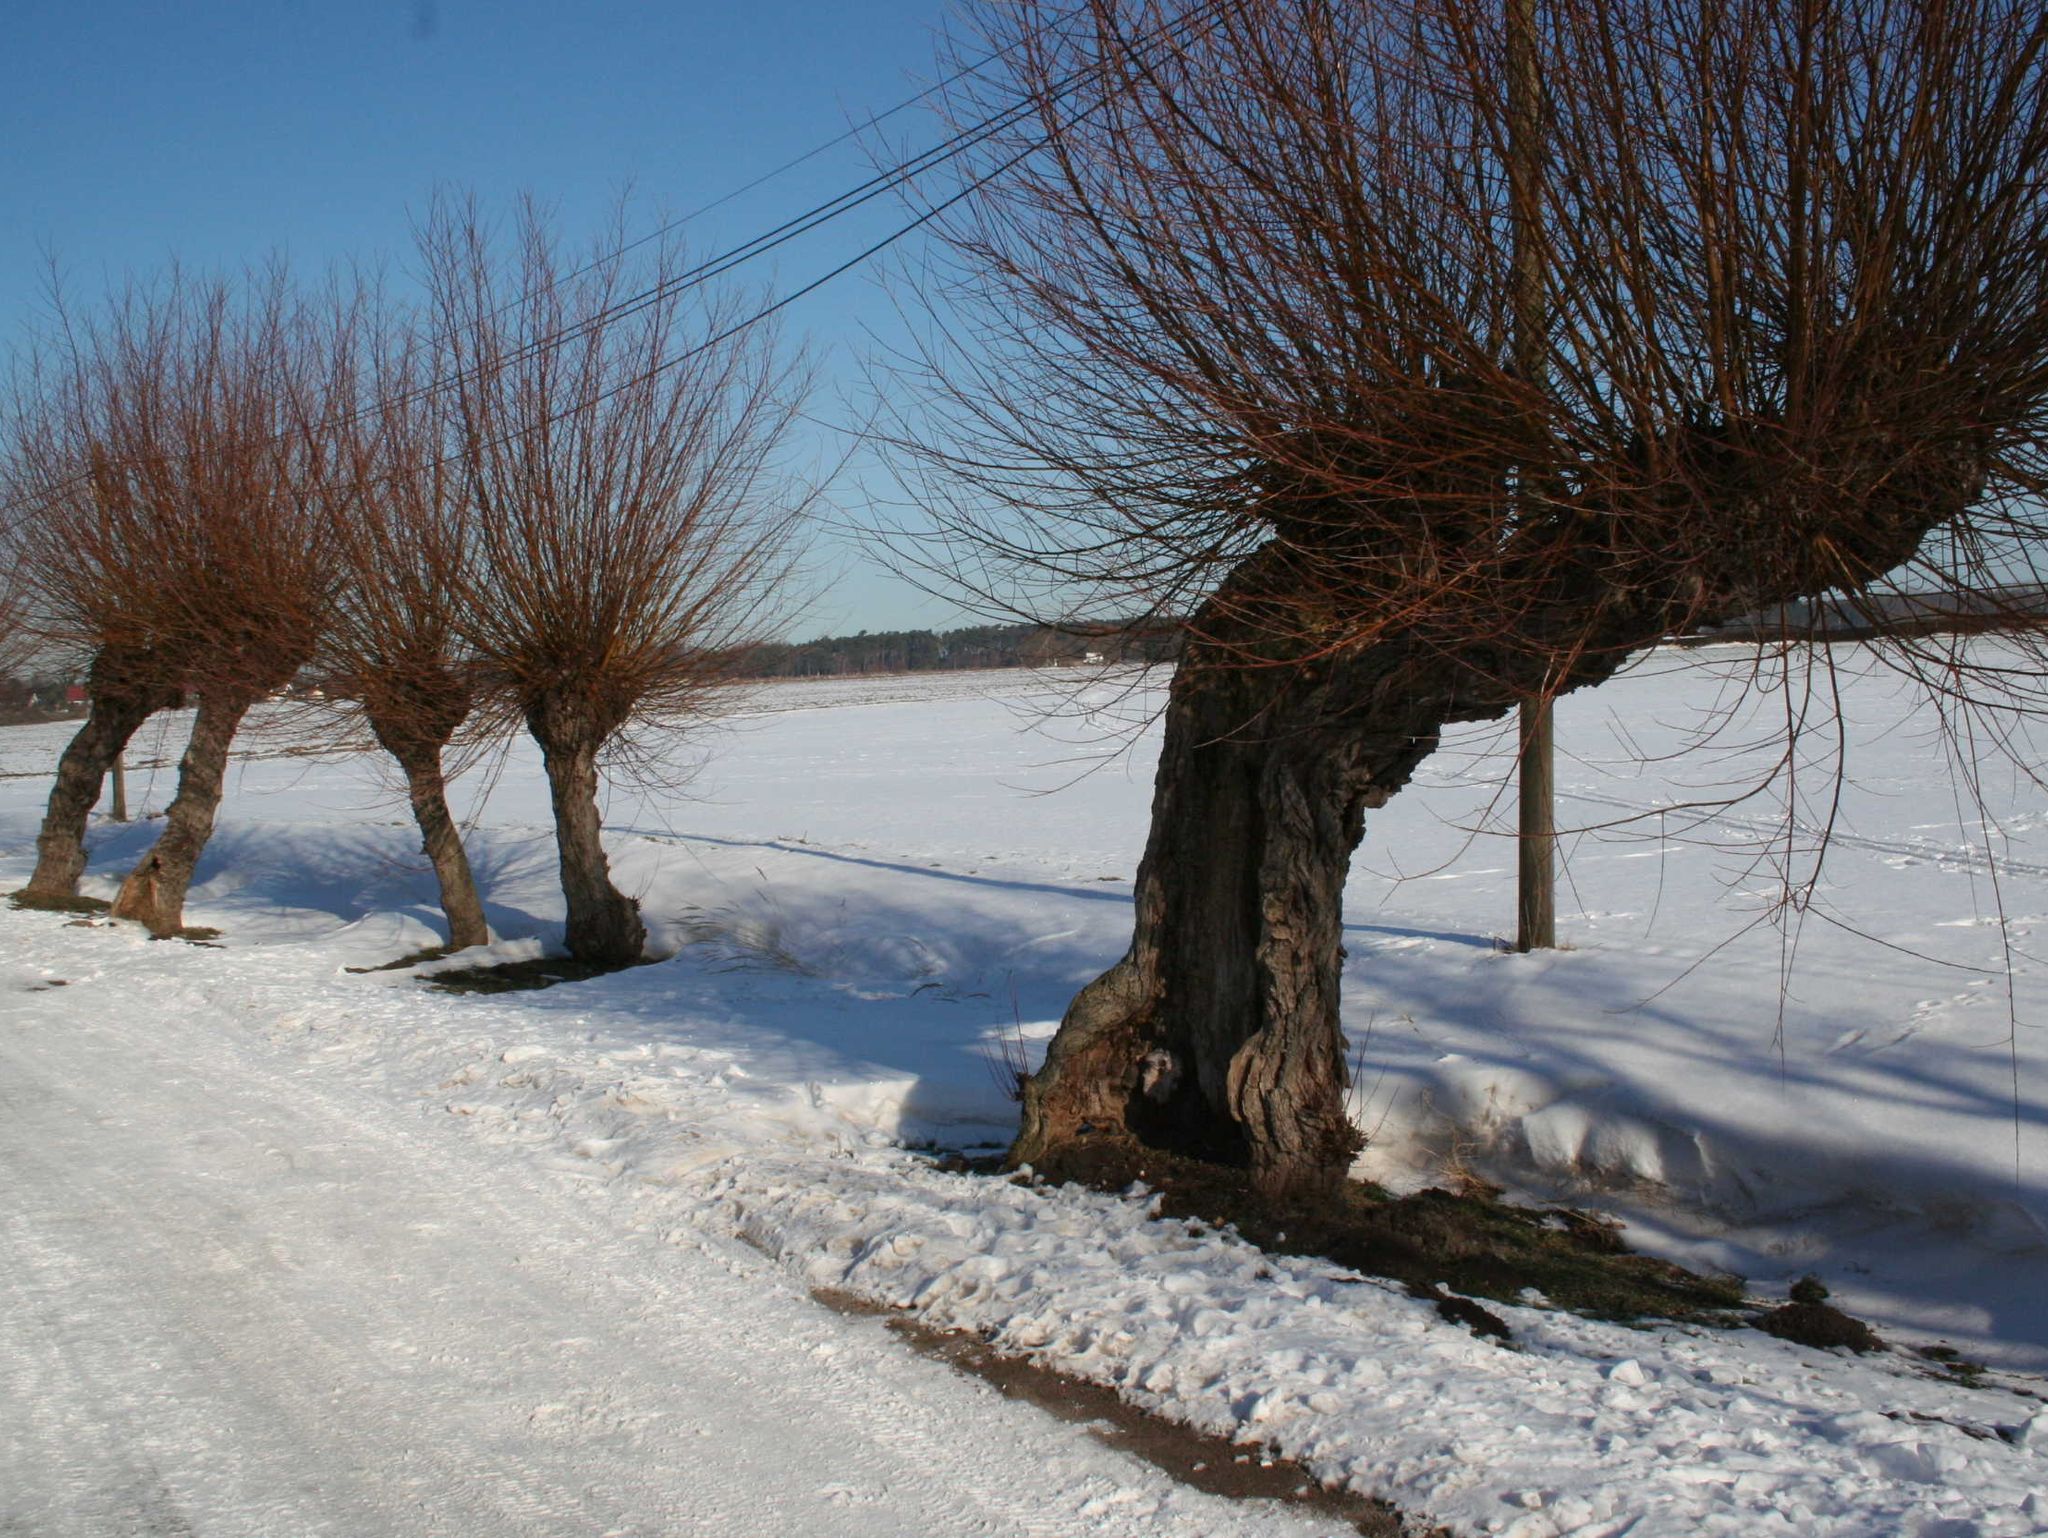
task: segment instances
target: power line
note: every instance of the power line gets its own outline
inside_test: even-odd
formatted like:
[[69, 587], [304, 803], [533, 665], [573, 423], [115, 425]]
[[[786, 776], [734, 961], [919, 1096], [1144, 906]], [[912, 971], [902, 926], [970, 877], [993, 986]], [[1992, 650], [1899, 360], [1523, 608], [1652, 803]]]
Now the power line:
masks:
[[709, 202], [705, 203], [645, 234], [627, 242], [567, 275], [570, 279], [585, 274], [597, 266], [673, 232], [839, 146], [882, 123], [978, 74], [1022, 45], [1020, 37], [878, 113], [873, 113], [833, 138], [820, 143]]
[[[569, 340], [589, 329], [655, 303], [666, 295], [702, 285], [837, 218], [950, 161], [1020, 119], [1021, 111], [1014, 107], [954, 133], [939, 144], [879, 172], [858, 185], [709, 260], [558, 331], [527, 339], [500, 364]], [[573, 281], [731, 202], [988, 68], [1022, 45], [1020, 37], [858, 123], [702, 205], [573, 269], [557, 281]], [[364, 404], [303, 430], [317, 432], [347, 425], [377, 411], [453, 388], [474, 370], [457, 372]], [[19, 494], [0, 502], [0, 516], [87, 481], [83, 473], [30, 493]], [[529, 292], [484, 314], [493, 318], [538, 296]]]
[[[744, 332], [877, 255], [1007, 173], [1027, 159], [1049, 146], [1064, 128], [1071, 127], [1112, 99], [1107, 93], [1066, 123], [1037, 137], [1002, 162], [870, 246], [789, 294], [778, 298], [746, 318], [646, 370], [548, 416], [534, 426], [550, 425], [675, 367]], [[933, 165], [949, 160], [1029, 116], [1065, 101], [1075, 92], [1088, 70], [1076, 69], [1040, 98], [1027, 95], [1017, 104], [987, 118], [947, 140], [938, 150], [926, 152], [926, 156], [939, 154]], [[1236, 0], [1214, 0], [1209, 9], [1214, 12], [1208, 23], [1184, 40], [1174, 52], [1182, 52], [1208, 34]], [[873, 180], [889, 179], [892, 187], [910, 179], [904, 169], [926, 158], [920, 155]], [[1127, 48], [1148, 47], [1176, 28], [1165, 24]], [[515, 432], [473, 447], [498, 448], [519, 435]], [[850, 208], [877, 195], [885, 188], [863, 194]], [[679, 287], [690, 287], [716, 273], [693, 278]], [[815, 221], [820, 224], [846, 210], [840, 209]], [[435, 463], [445, 467], [459, 456], [449, 456]], [[625, 304], [638, 308], [639, 300], [629, 300]], [[746, 257], [735, 257], [724, 270]], [[1159, 61], [1146, 61], [1143, 66], [1148, 69]], [[659, 285], [646, 294], [659, 295]], [[653, 298], [639, 297], [647, 303], [655, 302]], [[951, 78], [958, 79], [969, 71], [963, 71]], [[774, 245], [794, 235], [775, 240]], [[971, 142], [959, 142], [971, 136]]]
[[[711, 281], [953, 161], [1034, 115], [1073, 96], [1093, 70], [1083, 66], [1068, 74], [1037, 98], [1030, 95], [949, 135], [938, 144], [878, 172], [853, 187], [724, 252], [552, 332], [525, 340], [491, 366], [519, 360]], [[1051, 143], [1058, 129], [1038, 138], [997, 167], [844, 262], [709, 339], [661, 363], [641, 379], [676, 366], [777, 313], [903, 239]], [[603, 266], [855, 136], [863, 127], [856, 126], [699, 208], [597, 258], [560, 279], [565, 282]], [[449, 390], [478, 370], [472, 367], [379, 399], [298, 430], [317, 434], [390, 406]], [[893, 116], [984, 69], [1024, 45], [1022, 36], [868, 120], [870, 124]], [[84, 473], [0, 503], [2, 514], [86, 481]], [[1123, 47], [1140, 54], [1184, 24], [1184, 19], [1169, 21]], [[1235, 0], [1212, 0], [1210, 19], [1174, 51], [1182, 51], [1213, 29]], [[491, 319], [537, 296], [529, 293], [483, 313]], [[608, 388], [584, 404], [595, 404], [625, 389], [627, 382]], [[1070, 121], [1077, 122], [1109, 100], [1106, 96]], [[578, 408], [573, 406], [544, 420], [553, 423]]]
[[[1041, 110], [1041, 104], [1026, 96], [1011, 106], [954, 132], [940, 143], [879, 172], [854, 187], [717, 256], [599, 309], [592, 315], [518, 344], [498, 365], [517, 360], [728, 273], [749, 260], [776, 249], [948, 163]], [[982, 70], [1023, 45], [1021, 37], [891, 109], [890, 115]], [[560, 282], [570, 281], [686, 223], [694, 214], [672, 222], [564, 275]], [[459, 369], [452, 374], [386, 400], [399, 403], [453, 387], [475, 370]], [[1049, 88], [1045, 99], [1055, 105], [1070, 97], [1092, 71], [1079, 67]], [[1216, 13], [1200, 31], [1180, 44], [1183, 50], [1211, 29], [1234, 0], [1213, 0], [1208, 8]], [[1166, 23], [1126, 47], [1145, 50], [1175, 30], [1175, 23]], [[494, 318], [536, 296], [528, 294], [482, 313], [481, 319]], [[797, 164], [853, 135], [857, 128], [789, 163]], [[744, 187], [695, 212], [700, 214], [748, 190]], [[747, 185], [754, 186], [778, 173], [769, 172]], [[362, 413], [358, 410], [338, 419], [346, 423]]]

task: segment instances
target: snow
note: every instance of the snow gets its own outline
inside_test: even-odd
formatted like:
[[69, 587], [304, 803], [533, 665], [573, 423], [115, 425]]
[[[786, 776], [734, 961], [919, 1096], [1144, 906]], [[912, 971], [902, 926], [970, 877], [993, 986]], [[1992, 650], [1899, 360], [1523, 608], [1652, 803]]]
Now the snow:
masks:
[[[559, 1510], [629, 1527], [694, 1477], [667, 1426], [706, 1411], [655, 1405], [679, 1373], [625, 1365], [705, 1350], [699, 1326], [739, 1320], [752, 1349], [827, 1341], [860, 1361], [811, 1422], [856, 1465], [803, 1484], [740, 1413], [746, 1367], [712, 1355], [718, 1429], [793, 1506], [743, 1528], [808, 1532], [795, 1490], [886, 1490], [873, 1531], [1024, 1531], [1002, 1508], [968, 1517], [855, 1434], [923, 1405], [1011, 1500], [1031, 1465], [1066, 1460], [1042, 1511], [1078, 1515], [1108, 1484], [1142, 1492], [1107, 1531], [1286, 1531], [1276, 1513], [1221, 1508], [1066, 1442], [1048, 1455], [957, 1381], [802, 1303], [803, 1287], [848, 1291], [1111, 1385], [1143, 1406], [1286, 1453], [1462, 1533], [2006, 1535], [2047, 1531], [2048, 1133], [2033, 930], [2048, 914], [2048, 794], [1986, 765], [1988, 821], [1950, 793], [1939, 737], [1910, 697], [1881, 675], [1848, 684], [1855, 775], [1791, 961], [1765, 912], [1773, 806], [1681, 811], [1770, 764], [1771, 695], [1725, 723], [1720, 752], [1674, 759], [1742, 660], [1665, 654], [1559, 709], [1566, 951], [1517, 958], [1492, 940], [1512, 920], [1511, 847], [1497, 832], [1498, 737], [1468, 733], [1371, 822], [1347, 898], [1346, 1008], [1369, 1175], [1405, 1187], [1460, 1169], [1618, 1213], [1638, 1244], [1778, 1290], [1810, 1270], [1891, 1340], [1949, 1344], [1999, 1369], [1971, 1388], [1902, 1353], [1853, 1360], [1741, 1331], [1620, 1328], [1534, 1307], [1503, 1308], [1515, 1349], [1479, 1339], [1391, 1288], [1148, 1215], [1145, 1200], [943, 1174], [914, 1145], [1001, 1143], [1015, 1122], [1003, 1075], [1041, 1051], [1068, 996], [1122, 949], [1149, 801], [1156, 677], [1005, 674], [787, 684], [763, 689], [690, 746], [704, 762], [688, 793], [617, 791], [607, 812], [614, 867], [673, 960], [532, 995], [451, 996], [371, 966], [434, 938], [431, 886], [394, 790], [373, 758], [252, 738], [188, 911], [224, 948], [170, 946], [44, 914], [0, 913], [9, 1085], [8, 1170], [31, 1169], [29, 1231], [59, 1222], [59, 1189], [206, 1191], [152, 1214], [141, 1253], [189, 1278], [225, 1223], [268, 1328], [365, 1348], [378, 1330], [458, 1364], [433, 1403], [546, 1502], [565, 1488], [536, 1425], [566, 1425], [636, 1469], [609, 1507]], [[267, 1530], [225, 1466], [260, 1463], [280, 1437], [192, 1348], [169, 1369], [230, 1402], [224, 1437], [130, 1417], [65, 1446], [132, 1483], [142, 1447], [204, 1533]], [[498, 956], [537, 955], [560, 939], [544, 788], [528, 751], [463, 782]], [[14, 1262], [42, 1302], [10, 1301], [0, 1319], [55, 1317], [65, 1350], [176, 1327], [199, 1288], [71, 1294]], [[0, 881], [25, 876], [56, 729], [0, 732], [0, 808]], [[403, 1235], [409, 1210], [445, 1227], [451, 1290], [350, 1294], [349, 1276], [428, 1264]], [[594, 1409], [548, 1336], [552, 1311], [624, 1321], [580, 1380], [628, 1385]], [[618, 1290], [549, 1295], [529, 1329], [495, 1234], [545, 1246], [549, 1285]], [[51, 1444], [0, 1423], [0, 1487], [50, 1491]], [[131, 755], [131, 800], [161, 808], [179, 738], [170, 718]], [[328, 1269], [287, 1300], [252, 1249], [271, 1230]], [[99, 826], [89, 890], [105, 895], [151, 831]], [[342, 1482], [295, 1507], [290, 1530], [413, 1531], [344, 1520]], [[314, 1354], [307, 1379], [355, 1397], [383, 1389]], [[234, 1159], [142, 1147], [148, 1129], [244, 1150]], [[310, 1161], [316, 1176], [283, 1188], [250, 1139]], [[0, 1347], [0, 1372], [38, 1372], [21, 1404], [52, 1396], [49, 1373]], [[522, 1530], [497, 1508], [475, 1505], [470, 1530]], [[338, 1446], [384, 1445], [344, 1415]], [[383, 1151], [347, 1156], [354, 1123]], [[533, 1530], [584, 1530], [550, 1508]], [[1816, 823], [1811, 770], [1794, 810]]]
[[[474, 1139], [446, 1108], [429, 1117], [343, 1071], [368, 1039], [335, 1040], [346, 989], [320, 989], [314, 966], [208, 967], [220, 957], [99, 932], [61, 931], [8, 947], [16, 979], [55, 963], [67, 978], [61, 1010], [13, 1011], [0, 1034], [0, 1158], [9, 1187], [0, 1267], [0, 1531], [40, 1535], [546, 1535], [693, 1531], [873, 1538], [901, 1534], [1318, 1534], [1271, 1508], [1231, 1509], [892, 1345], [871, 1325], [820, 1311], [755, 1253], [638, 1198], [643, 1187], [600, 1183], [602, 1142], [552, 1140], [548, 1120], [512, 1117], [494, 1138]], [[385, 988], [386, 1027], [403, 1028], [402, 992]], [[506, 1160], [503, 1141], [524, 1143], [532, 1157]]]

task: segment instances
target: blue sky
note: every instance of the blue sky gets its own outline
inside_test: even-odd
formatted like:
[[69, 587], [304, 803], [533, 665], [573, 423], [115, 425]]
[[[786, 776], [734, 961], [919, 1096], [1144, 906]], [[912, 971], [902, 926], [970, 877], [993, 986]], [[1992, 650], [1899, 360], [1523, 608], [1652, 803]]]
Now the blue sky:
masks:
[[[630, 184], [636, 230], [697, 207], [843, 131], [854, 117], [894, 105], [933, 79], [935, 31], [945, 22], [944, 0], [861, 0], [853, 5], [764, 0], [711, 4], [618, 0], [182, 0], [8, 0], [0, 54], [0, 325], [10, 340], [42, 310], [48, 258], [55, 258], [77, 299], [177, 258], [201, 265], [238, 265], [280, 250], [305, 273], [351, 258], [404, 267], [410, 218], [438, 184], [473, 188], [495, 209], [528, 190], [556, 207], [565, 233], [580, 240]], [[705, 252], [732, 244], [860, 181], [870, 170], [862, 148], [850, 143], [689, 226], [692, 247]], [[825, 373], [817, 413], [841, 418], [840, 392], [859, 388], [852, 361], [866, 324], [888, 329], [890, 308], [871, 277], [853, 273], [792, 310], [790, 332], [813, 337]], [[834, 544], [827, 556], [839, 574], [801, 629], [810, 632], [945, 622], [949, 609], [858, 563], [855, 552]], [[831, 226], [753, 271], [752, 281], [796, 287], [881, 236], [900, 215], [893, 204]], [[920, 146], [933, 138], [931, 119], [917, 110], [891, 121], [889, 132]]]

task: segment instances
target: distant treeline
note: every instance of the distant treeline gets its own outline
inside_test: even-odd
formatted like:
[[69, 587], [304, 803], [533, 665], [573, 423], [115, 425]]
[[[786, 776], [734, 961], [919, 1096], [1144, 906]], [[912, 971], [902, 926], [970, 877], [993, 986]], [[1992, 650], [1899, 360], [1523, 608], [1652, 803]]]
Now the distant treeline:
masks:
[[944, 670], [965, 670], [1132, 662], [1147, 663], [1171, 660], [1178, 648], [1178, 629], [1162, 625], [1143, 627], [1065, 627], [1031, 624], [973, 626], [943, 631], [919, 630], [868, 632], [799, 642], [766, 644], [752, 649], [739, 669], [743, 676], [762, 678], [814, 677]]
[[1944, 633], [1972, 633], [2016, 629], [2039, 629], [2048, 619], [2048, 585], [2015, 584], [1993, 589], [1964, 591], [1868, 592], [1851, 599], [1837, 597], [1793, 601], [1757, 614], [1736, 617], [1679, 639], [1689, 644], [1736, 640], [1769, 642], [1810, 639], [1850, 641], [1876, 637]]
[[[823, 677], [866, 674], [1172, 661], [1179, 653], [1180, 630], [1162, 623], [1145, 626], [984, 625], [947, 630], [867, 631], [800, 642], [764, 644], [750, 650], [737, 669], [741, 676], [759, 678]], [[1734, 640], [1776, 640], [1788, 635], [1827, 640], [1856, 640], [1879, 634], [1994, 630], [2048, 619], [2048, 588], [2016, 586], [1984, 594], [1935, 593], [1866, 595], [1853, 605], [1841, 600], [1791, 603], [1762, 615], [1745, 616], [1688, 636], [1670, 638], [1682, 645]]]

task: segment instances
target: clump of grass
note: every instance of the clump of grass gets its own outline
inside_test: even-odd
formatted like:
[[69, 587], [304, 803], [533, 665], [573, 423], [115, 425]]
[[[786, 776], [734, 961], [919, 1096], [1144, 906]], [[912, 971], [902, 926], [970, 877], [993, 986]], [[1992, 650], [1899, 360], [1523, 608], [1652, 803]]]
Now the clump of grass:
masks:
[[1987, 1370], [1984, 1364], [1963, 1358], [1957, 1348], [1937, 1344], [1914, 1348], [1914, 1354], [1929, 1362], [1956, 1381], [1974, 1387], [1985, 1377]]
[[1012, 1026], [1006, 1031], [999, 1029], [993, 1041], [993, 1051], [983, 1060], [997, 1087], [1009, 1100], [1022, 1104], [1025, 1086], [1032, 1076], [1031, 1057], [1023, 1032], [1020, 1001], [1013, 979], [1011, 984]]
[[1462, 1191], [1428, 1190], [1397, 1199], [1367, 1182], [1348, 1182], [1316, 1202], [1275, 1203], [1256, 1193], [1242, 1168], [1160, 1152], [1127, 1139], [1105, 1137], [1083, 1143], [1037, 1174], [1115, 1192], [1140, 1181], [1158, 1196], [1161, 1215], [1234, 1228], [1242, 1238], [1270, 1252], [1324, 1257], [1352, 1270], [1405, 1283], [1420, 1296], [1441, 1300], [1440, 1283], [1462, 1294], [1515, 1304], [1532, 1287], [1557, 1308], [1621, 1322], [1654, 1317], [1733, 1325], [1747, 1319], [1743, 1281], [1731, 1275], [1703, 1275], [1627, 1249], [1617, 1223], [1568, 1208], [1528, 1208], [1509, 1204], [1480, 1182]]
[[808, 977], [820, 976], [819, 969], [798, 951], [793, 935], [793, 926], [764, 877], [761, 886], [761, 912], [749, 912], [734, 904], [713, 910], [694, 906], [685, 908], [681, 924], [686, 944], [714, 946], [721, 954], [713, 969], [728, 972], [770, 971]]

